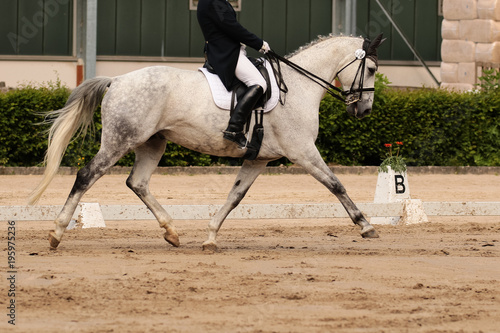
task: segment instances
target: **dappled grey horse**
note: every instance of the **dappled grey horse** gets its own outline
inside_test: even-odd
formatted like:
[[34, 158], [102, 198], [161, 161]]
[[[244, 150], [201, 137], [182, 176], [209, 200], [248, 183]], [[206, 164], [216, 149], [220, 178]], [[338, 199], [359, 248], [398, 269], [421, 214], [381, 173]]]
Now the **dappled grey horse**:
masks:
[[[49, 144], [45, 159], [46, 167], [43, 179], [30, 197], [30, 204], [36, 203], [57, 172], [66, 148], [77, 131], [83, 134], [92, 122], [94, 110], [102, 104], [102, 134], [100, 150], [89, 163], [78, 172], [75, 182], [64, 206], [55, 221], [55, 229], [49, 233], [50, 248], [56, 249], [83, 194], [124, 155], [131, 151], [135, 151], [135, 161], [133, 169], [126, 183], [155, 215], [161, 227], [166, 229], [164, 239], [176, 248], [181, 243], [170, 216], [149, 191], [150, 178], [165, 150], [168, 141], [205, 154], [241, 158], [246, 152], [233, 143], [223, 139], [222, 134], [230, 114], [214, 105], [209, 86], [201, 72], [184, 70], [163, 66], [145, 68], [115, 78], [97, 77], [86, 81], [72, 92], [64, 108], [50, 113], [51, 125], [48, 138]], [[209, 223], [208, 240], [203, 243], [203, 249], [216, 249], [216, 235], [228, 214], [239, 204], [258, 175], [265, 170], [267, 163], [285, 156], [292, 162], [302, 167], [335, 195], [345, 208], [353, 222], [360, 227], [362, 237], [371, 238], [379, 236], [347, 194], [344, 187], [322, 159], [315, 145], [319, 126], [319, 105], [326, 92], [325, 86], [312, 84], [307, 75], [288, 66], [282, 66], [282, 78], [289, 88], [284, 105], [280, 104], [271, 112], [265, 114], [263, 123], [265, 134], [258, 158], [254, 160], [245, 160], [225, 203]], [[292, 54], [286, 59], [331, 83], [337, 76], [344, 87], [351, 87], [344, 92], [348, 113], [358, 118], [370, 114], [374, 95], [373, 89], [377, 64], [376, 50], [381, 42], [381, 35], [372, 42], [356, 37], [329, 36], [323, 37]]]

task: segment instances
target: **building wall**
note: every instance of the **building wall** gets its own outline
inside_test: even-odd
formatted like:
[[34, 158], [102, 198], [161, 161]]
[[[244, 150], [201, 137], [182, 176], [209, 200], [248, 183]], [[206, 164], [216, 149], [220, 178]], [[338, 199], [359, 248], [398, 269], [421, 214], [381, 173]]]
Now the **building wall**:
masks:
[[500, 67], [500, 1], [494, 0], [444, 0], [443, 10], [444, 18], [442, 29], [443, 40], [441, 48], [442, 56], [441, 72], [442, 80], [441, 87], [460, 90], [471, 90], [477, 82], [480, 75], [482, 67]]
[[[15, 87], [21, 84], [30, 83], [39, 83], [59, 80], [68, 87], [75, 88], [77, 80], [77, 62], [59, 61], [46, 61], [42, 63], [39, 61], [0, 61], [0, 81], [4, 81], [8, 87]], [[424, 68], [419, 66], [406, 66], [380, 65], [379, 72], [387, 76], [392, 86], [403, 87], [432, 87], [436, 85]], [[96, 76], [117, 76], [142, 68], [149, 66], [164, 65], [190, 70], [196, 70], [202, 66], [202, 62], [157, 62], [149, 61], [145, 62], [133, 61], [97, 61], [96, 68]], [[440, 66], [431, 66], [432, 73], [440, 80]]]
[[[441, 30], [442, 16], [440, 8], [440, 1], [436, 0], [380, 0], [380, 2], [390, 15], [409, 41], [417, 50], [421, 57], [426, 61], [440, 61]], [[384, 60], [399, 61], [417, 61], [417, 59], [402, 38], [377, 2], [373, 0], [356, 0], [357, 5], [356, 16], [356, 31], [358, 35], [369, 36], [375, 36], [382, 32], [387, 39], [386, 44], [380, 48], [379, 53], [380, 58]]]
[[[152, 65], [164, 65], [192, 69], [199, 68], [203, 59], [203, 38], [197, 23], [195, 11], [190, 10], [189, 0], [98, 0], [98, 26], [96, 75], [115, 76], [140, 68]], [[76, 0], [1, 0], [0, 5], [0, 80], [11, 86], [26, 82], [39, 82], [59, 79], [71, 88], [76, 85], [77, 67], [76, 22]], [[337, 31], [335, 18], [346, 14], [339, 9], [346, 6], [348, 0], [241, 0], [241, 9], [238, 13], [239, 21], [249, 29], [267, 40], [275, 51], [281, 54], [290, 53], [318, 36]], [[382, 16], [374, 0], [356, 0], [356, 34], [371, 36], [383, 31], [388, 40], [380, 49], [380, 57], [383, 61], [380, 69], [395, 86], [433, 86], [432, 80], [424, 74], [411, 53], [398, 37], [389, 21]], [[441, 22], [437, 8], [438, 0], [381, 0], [427, 60], [435, 62], [430, 64], [434, 72], [437, 67], [433, 65], [440, 60], [438, 43]], [[427, 24], [422, 23], [425, 17]]]
[[73, 19], [73, 1], [65, 0], [2, 0], [0, 3], [0, 55], [9, 55], [13, 56], [24, 55], [49, 56], [71, 56], [73, 52], [73, 28], [74, 24]]

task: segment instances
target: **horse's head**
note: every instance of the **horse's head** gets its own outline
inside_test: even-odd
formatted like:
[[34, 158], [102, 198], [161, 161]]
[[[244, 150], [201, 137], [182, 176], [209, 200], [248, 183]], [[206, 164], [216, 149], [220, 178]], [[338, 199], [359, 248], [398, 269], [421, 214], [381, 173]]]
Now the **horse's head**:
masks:
[[381, 34], [372, 41], [368, 39], [364, 40], [362, 48], [355, 51], [354, 58], [350, 55], [346, 58], [347, 63], [337, 72], [337, 76], [345, 89], [342, 94], [344, 95], [348, 113], [360, 119], [371, 113], [374, 96], [375, 73], [378, 68], [377, 48], [385, 41]]

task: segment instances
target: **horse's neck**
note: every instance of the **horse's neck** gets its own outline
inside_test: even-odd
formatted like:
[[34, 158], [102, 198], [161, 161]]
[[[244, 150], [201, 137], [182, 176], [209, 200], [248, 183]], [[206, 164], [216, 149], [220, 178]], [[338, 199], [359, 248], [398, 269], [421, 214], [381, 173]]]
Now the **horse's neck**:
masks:
[[358, 38], [348, 37], [332, 37], [327, 39], [326, 39], [299, 52], [290, 58], [290, 60], [312, 73], [317, 75], [327, 81], [332, 82], [336, 74], [347, 60], [348, 56], [352, 54], [354, 58], [354, 51], [362, 46], [362, 40]]

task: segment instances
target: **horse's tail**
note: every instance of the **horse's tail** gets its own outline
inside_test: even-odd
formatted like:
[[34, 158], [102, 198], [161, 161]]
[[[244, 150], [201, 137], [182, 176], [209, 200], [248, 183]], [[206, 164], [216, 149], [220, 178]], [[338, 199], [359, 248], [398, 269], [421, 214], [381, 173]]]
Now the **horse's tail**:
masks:
[[88, 80], [83, 83], [72, 92], [65, 105], [62, 109], [49, 112], [47, 115], [48, 122], [52, 124], [48, 132], [48, 148], [45, 156], [44, 163], [46, 166], [42, 180], [30, 195], [28, 203], [31, 205], [37, 202], [52, 180], [57, 173], [62, 159], [66, 149], [72, 138], [79, 128], [78, 136], [85, 134], [93, 119], [93, 115], [102, 100], [107, 88], [110, 86], [112, 79], [107, 77], [98, 77]]

